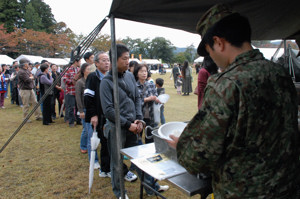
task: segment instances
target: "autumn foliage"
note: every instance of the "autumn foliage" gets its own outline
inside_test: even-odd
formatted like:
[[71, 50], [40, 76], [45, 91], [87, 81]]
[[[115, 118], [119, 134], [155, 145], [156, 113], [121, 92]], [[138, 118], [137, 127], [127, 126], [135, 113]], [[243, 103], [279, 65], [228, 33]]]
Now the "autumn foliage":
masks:
[[70, 49], [71, 45], [67, 36], [68, 35], [63, 33], [61, 34], [51, 34], [44, 32], [35, 31], [30, 29], [19, 29], [15, 28], [13, 32], [10, 33], [9, 34], [2, 23], [0, 26], [0, 54], [6, 54], [10, 53], [19, 54], [28, 54], [33, 55], [35, 54], [46, 57], [54, 57], [57, 52], [61, 53], [62, 52], [69, 54], [71, 50]]

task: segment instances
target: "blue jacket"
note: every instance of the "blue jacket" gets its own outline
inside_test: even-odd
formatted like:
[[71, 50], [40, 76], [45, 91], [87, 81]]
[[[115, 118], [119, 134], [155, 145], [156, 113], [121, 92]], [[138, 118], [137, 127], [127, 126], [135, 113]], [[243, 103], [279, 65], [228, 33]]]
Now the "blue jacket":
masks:
[[3, 91], [7, 91], [7, 82], [5, 80], [5, 74], [1, 74], [0, 81], [0, 92]]

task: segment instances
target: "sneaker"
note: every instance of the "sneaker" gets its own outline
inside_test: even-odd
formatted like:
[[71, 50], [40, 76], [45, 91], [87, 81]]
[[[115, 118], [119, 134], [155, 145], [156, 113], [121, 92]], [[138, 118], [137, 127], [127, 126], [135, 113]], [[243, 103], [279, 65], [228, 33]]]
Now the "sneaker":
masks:
[[[129, 199], [128, 195], [126, 193], [125, 195], [125, 199]], [[122, 199], [121, 195], [119, 198], [120, 199]]]
[[106, 177], [112, 178], [111, 177], [111, 172], [104, 172], [100, 170], [99, 173], [99, 177], [105, 178]]
[[32, 121], [31, 120], [27, 120], [27, 123], [31, 123]]
[[137, 180], [137, 176], [133, 173], [131, 171], [127, 171], [129, 172], [125, 175], [124, 179], [129, 182], [133, 182], [133, 181]]
[[82, 154], [86, 154], [87, 152], [87, 150], [84, 150], [80, 149], [80, 151]]
[[169, 187], [168, 185], [160, 185], [159, 190], [158, 188], [158, 192], [161, 192], [166, 191], [170, 188]]
[[99, 169], [100, 167], [100, 166], [99, 162], [95, 162], [94, 165], [94, 169]]
[[23, 108], [23, 105], [20, 105], [21, 108]]
[[3, 106], [0, 108], [5, 109], [5, 107]]

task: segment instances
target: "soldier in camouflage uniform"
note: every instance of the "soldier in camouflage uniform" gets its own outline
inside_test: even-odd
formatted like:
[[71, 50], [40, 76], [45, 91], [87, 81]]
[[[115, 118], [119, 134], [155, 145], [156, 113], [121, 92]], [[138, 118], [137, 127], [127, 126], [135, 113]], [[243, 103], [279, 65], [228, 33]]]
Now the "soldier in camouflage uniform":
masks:
[[198, 53], [202, 56], [209, 54], [218, 66], [222, 68], [223, 72], [210, 77], [206, 89], [202, 107], [186, 127], [179, 139], [174, 136], [169, 136], [174, 140], [169, 142], [170, 146], [177, 147], [178, 160], [190, 173], [211, 172], [213, 179], [212, 183], [215, 199], [234, 198], [270, 198], [274, 199], [283, 198], [300, 198], [297, 194], [300, 173], [299, 154], [299, 134], [297, 130], [297, 100], [295, 88], [290, 76], [282, 67], [265, 59], [258, 49], [253, 50], [250, 41], [251, 30], [248, 20], [237, 13], [233, 13], [226, 5], [217, 5], [209, 10], [198, 22], [197, 30], [203, 38], [198, 48]]

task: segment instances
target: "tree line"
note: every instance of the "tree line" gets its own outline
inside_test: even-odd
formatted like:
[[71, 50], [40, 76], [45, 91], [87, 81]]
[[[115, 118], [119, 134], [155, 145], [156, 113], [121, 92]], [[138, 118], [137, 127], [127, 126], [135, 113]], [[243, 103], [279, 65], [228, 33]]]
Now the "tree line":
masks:
[[[45, 3], [41, 0], [0, 0], [0, 54], [5, 54], [15, 58], [21, 54], [39, 55], [45, 57], [69, 57], [72, 49], [78, 46], [85, 36], [81, 34], [77, 35], [63, 22], [56, 22], [52, 13], [50, 6]], [[148, 38], [143, 40], [127, 37], [124, 39], [119, 39], [116, 43], [125, 43], [131, 50], [131, 54], [134, 54], [136, 58], [140, 55], [145, 59], [160, 59], [164, 62], [170, 63], [174, 62], [183, 63], [185, 59], [191, 62], [196, 58], [196, 51], [193, 45], [188, 46], [184, 52], [174, 53], [176, 47], [168, 40], [162, 37], [157, 37], [151, 40]], [[109, 51], [111, 43], [110, 36], [106, 34], [99, 34], [88, 50], [95, 52], [100, 50]]]

